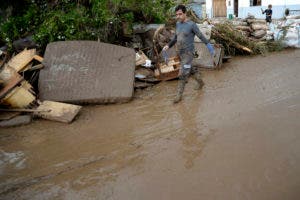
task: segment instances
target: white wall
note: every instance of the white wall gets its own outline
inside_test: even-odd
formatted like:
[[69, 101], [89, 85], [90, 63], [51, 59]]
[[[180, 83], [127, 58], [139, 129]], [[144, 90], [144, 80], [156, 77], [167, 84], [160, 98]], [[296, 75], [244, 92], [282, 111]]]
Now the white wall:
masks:
[[250, 6], [250, 0], [239, 0], [239, 7], [238, 16], [239, 18], [243, 18], [247, 17], [248, 13], [252, 14], [253, 15], [257, 18], [259, 18], [264, 19], [265, 17], [266, 16], [261, 13], [261, 8], [266, 9], [269, 4], [272, 4], [272, 9], [273, 13], [272, 18], [274, 19], [278, 19], [284, 17], [284, 12], [287, 7], [291, 10], [300, 10], [300, 0], [262, 0], [262, 6]]
[[212, 1], [214, 0], [206, 0], [206, 12], [208, 16], [208, 18], [212, 18], [212, 9], [213, 11], [212, 6]]
[[[234, 0], [226, 0], [227, 14], [227, 18], [229, 18], [229, 15], [233, 15], [234, 13]], [[230, 1], [230, 5], [229, 3]]]
[[300, 0], [262, 0], [262, 6], [266, 6], [270, 4], [272, 4], [272, 6], [276, 6], [289, 5], [293, 5], [300, 4]]
[[[259, 18], [264, 19], [265, 17], [266, 16], [261, 13], [261, 8], [266, 9], [269, 4], [272, 4], [273, 16], [274, 19], [282, 18], [284, 15], [284, 11], [287, 7], [291, 10], [300, 10], [300, 0], [262, 0], [262, 6], [251, 6], [250, 8], [250, 0], [239, 0], [238, 4], [239, 6], [239, 10], [238, 17], [241, 18], [245, 18], [248, 14], [248, 13], [252, 14], [257, 18]], [[212, 3], [213, 5], [213, 0], [206, 0], [206, 14], [207, 12], [209, 18], [212, 18], [213, 14], [213, 10]], [[226, 0], [227, 12], [227, 18], [229, 15], [234, 13], [234, 0], [231, 0], [231, 6], [228, 6], [228, 4], [229, 0]]]

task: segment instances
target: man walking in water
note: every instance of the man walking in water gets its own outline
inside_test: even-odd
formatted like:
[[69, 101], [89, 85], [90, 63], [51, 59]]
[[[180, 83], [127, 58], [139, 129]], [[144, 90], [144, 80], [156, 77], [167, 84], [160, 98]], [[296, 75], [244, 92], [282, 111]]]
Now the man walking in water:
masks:
[[177, 94], [173, 102], [177, 103], [181, 101], [184, 88], [190, 74], [193, 74], [196, 81], [197, 81], [197, 85], [195, 89], [200, 89], [203, 87], [204, 83], [201, 78], [200, 72], [198, 71], [197, 67], [193, 67], [191, 66], [194, 55], [194, 39], [195, 35], [201, 40], [205, 43], [212, 57], [214, 54], [214, 48], [209, 42], [203, 35], [197, 26], [194, 22], [189, 20], [186, 15], [186, 7], [183, 5], [178, 5], [175, 9], [177, 22], [176, 25], [176, 31], [174, 36], [168, 44], [164, 46], [163, 51], [165, 51], [170, 48], [177, 42], [177, 46], [179, 55], [181, 62], [180, 70], [179, 75], [179, 81], [178, 85]]

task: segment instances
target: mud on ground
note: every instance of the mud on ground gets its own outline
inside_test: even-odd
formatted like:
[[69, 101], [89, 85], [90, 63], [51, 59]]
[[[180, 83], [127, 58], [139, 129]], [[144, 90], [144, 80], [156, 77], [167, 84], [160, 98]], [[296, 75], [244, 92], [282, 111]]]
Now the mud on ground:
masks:
[[219, 71], [204, 71], [203, 76], [206, 84], [201, 92], [193, 90], [194, 80], [190, 79], [184, 94], [184, 100], [176, 106], [172, 104], [176, 89], [177, 81], [164, 82], [146, 90], [137, 92], [133, 101], [127, 104], [102, 106], [86, 106], [76, 121], [69, 125], [48, 121], [38, 120], [27, 126], [5, 129], [0, 129], [0, 199], [126, 199], [135, 200], [170, 199], [175, 200], [190, 199], [250, 199], [295, 200], [300, 198], [300, 134], [300, 90], [300, 50], [288, 50], [283, 52], [270, 54], [266, 56], [246, 57], [235, 57]]

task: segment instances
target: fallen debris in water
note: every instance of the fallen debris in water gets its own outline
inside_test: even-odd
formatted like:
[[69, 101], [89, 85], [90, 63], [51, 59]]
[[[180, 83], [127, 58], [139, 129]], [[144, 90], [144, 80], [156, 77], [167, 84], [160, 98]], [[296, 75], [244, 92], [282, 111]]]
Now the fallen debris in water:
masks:
[[5, 120], [1, 120], [0, 123], [0, 127], [11, 127], [24, 125], [29, 124], [32, 120], [32, 116], [30, 115], [19, 115], [17, 116], [13, 116], [15, 117]]
[[[34, 114], [35, 115], [44, 119], [46, 119], [60, 122], [69, 123], [73, 121], [73, 120], [77, 115], [81, 109], [82, 108], [81, 106], [63, 103], [50, 101], [45, 101], [41, 102]], [[44, 110], [48, 110], [50, 112], [40, 112]]]
[[180, 60], [178, 56], [174, 57], [168, 58], [168, 62], [160, 63], [157, 65], [157, 69], [155, 69], [154, 74], [155, 72], [155, 77], [156, 77], [160, 80], [171, 80], [177, 78], [178, 78], [180, 67]]

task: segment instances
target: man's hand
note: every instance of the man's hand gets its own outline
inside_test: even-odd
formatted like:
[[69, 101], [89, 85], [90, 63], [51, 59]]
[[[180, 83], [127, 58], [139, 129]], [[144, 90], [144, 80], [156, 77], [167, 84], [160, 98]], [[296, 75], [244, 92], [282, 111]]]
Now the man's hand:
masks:
[[169, 48], [169, 46], [167, 45], [165, 45], [162, 50], [165, 51], [167, 51]]
[[206, 46], [208, 49], [212, 57], [213, 57], [215, 53], [214, 48], [209, 42]]

